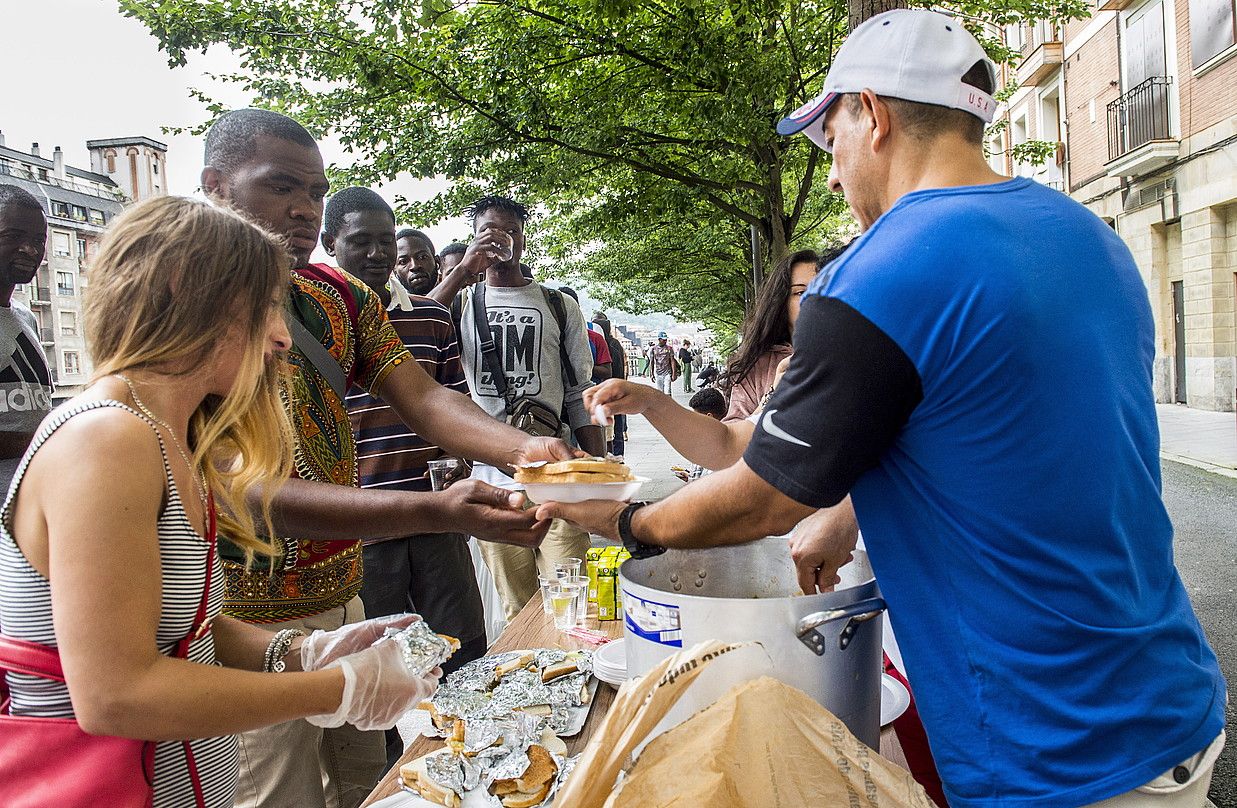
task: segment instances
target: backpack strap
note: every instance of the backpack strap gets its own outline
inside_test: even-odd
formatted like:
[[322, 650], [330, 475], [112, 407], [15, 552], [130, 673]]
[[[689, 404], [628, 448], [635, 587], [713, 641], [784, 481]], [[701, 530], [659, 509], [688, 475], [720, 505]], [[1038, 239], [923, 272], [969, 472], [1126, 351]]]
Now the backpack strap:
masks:
[[[578, 381], [569, 354], [566, 341], [567, 331], [567, 318], [562, 298], [562, 294], [558, 291], [542, 286], [542, 290], [558, 324], [560, 335], [559, 344], [560, 362], [569, 387], [577, 387]], [[587, 339], [587, 332], [584, 337]]]
[[472, 311], [475, 333], [485, 370], [490, 374], [498, 394], [504, 401], [508, 416], [513, 412], [514, 403], [489, 325], [485, 299], [485, 283], [477, 283], [472, 296]]

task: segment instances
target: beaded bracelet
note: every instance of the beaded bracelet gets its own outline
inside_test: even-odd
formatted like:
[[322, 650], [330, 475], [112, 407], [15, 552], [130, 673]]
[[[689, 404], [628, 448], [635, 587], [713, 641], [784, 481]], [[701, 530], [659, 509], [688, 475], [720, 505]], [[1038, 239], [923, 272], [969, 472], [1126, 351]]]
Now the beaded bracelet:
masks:
[[274, 635], [264, 654], [263, 667], [263, 672], [271, 672], [282, 673], [286, 668], [285, 658], [289, 652], [295, 638], [306, 635], [304, 631], [298, 629], [291, 628], [278, 631]]

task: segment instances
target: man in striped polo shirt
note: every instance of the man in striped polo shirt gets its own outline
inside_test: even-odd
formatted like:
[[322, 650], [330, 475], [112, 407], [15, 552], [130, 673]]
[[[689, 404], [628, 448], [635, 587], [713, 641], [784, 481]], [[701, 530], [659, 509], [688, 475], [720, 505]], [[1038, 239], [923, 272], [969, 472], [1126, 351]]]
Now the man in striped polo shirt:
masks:
[[[321, 243], [342, 269], [361, 280], [378, 295], [404, 345], [429, 376], [444, 387], [468, 396], [453, 325], [447, 308], [427, 298], [410, 295], [392, 276], [397, 257], [396, 221], [392, 209], [377, 193], [363, 187], [347, 187], [333, 196], [326, 205]], [[459, 638], [463, 646], [443, 668], [447, 673], [485, 654], [486, 642], [483, 607], [465, 536], [458, 533], [440, 532], [363, 541], [365, 573], [361, 593], [367, 616], [416, 611], [437, 631]], [[444, 455], [443, 450], [412, 432], [389, 405], [354, 385], [345, 400], [357, 441], [360, 487], [393, 490], [431, 491], [427, 462]], [[396, 728], [386, 730], [388, 762], [393, 764], [405, 748]], [[405, 235], [404, 241], [425, 241], [414, 247], [434, 257], [433, 245], [416, 230], [417, 238]]]

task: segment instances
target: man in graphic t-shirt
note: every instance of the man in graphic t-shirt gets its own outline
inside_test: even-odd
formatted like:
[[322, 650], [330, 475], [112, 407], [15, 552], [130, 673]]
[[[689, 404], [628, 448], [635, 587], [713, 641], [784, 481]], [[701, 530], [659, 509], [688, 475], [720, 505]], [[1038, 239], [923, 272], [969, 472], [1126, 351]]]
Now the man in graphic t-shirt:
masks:
[[15, 285], [31, 283], [44, 257], [47, 234], [47, 224], [41, 205], [33, 195], [18, 186], [0, 184], [0, 499], [5, 496], [16, 467], [44, 416], [50, 411], [52, 388], [50, 373], [41, 346], [36, 319], [30, 309], [11, 298]]
[[804, 587], [829, 585], [854, 545], [857, 516], [950, 805], [956, 808], [1051, 808], [1202, 805], [1224, 740], [1226, 684], [1173, 561], [1173, 527], [1162, 501], [1158, 428], [1151, 379], [1156, 337], [1146, 287], [1127, 247], [1110, 227], [1069, 197], [1028, 179], [1003, 177], [989, 169], [983, 150], [984, 125], [994, 113], [995, 70], [960, 20], [918, 8], [878, 14], [851, 33], [834, 58], [822, 93], [778, 125], [782, 135], [801, 131], [832, 156], [829, 189], [843, 193], [864, 234], [816, 277], [803, 296], [789, 369], [767, 405], [742, 460], [648, 506], [598, 502], [540, 507], [539, 516], [567, 518], [625, 542], [637, 558], [662, 546], [701, 547], [781, 534], [818, 508], [843, 511], [847, 494], [853, 504], [849, 528], [822, 532], [807, 546], [791, 545]]
[[[498, 361], [506, 394], [513, 400], [533, 399], [554, 417], [565, 414], [559, 433], [561, 437], [573, 436], [581, 449], [596, 457], [605, 455], [604, 432], [591, 424], [580, 398], [584, 390], [592, 385], [593, 360], [583, 316], [575, 300], [525, 277], [521, 271], [527, 208], [511, 199], [491, 196], [479, 200], [468, 209], [478, 241], [493, 231], [505, 232], [513, 242], [512, 257], [488, 266], [485, 281], [465, 291], [457, 306], [461, 358], [474, 402], [496, 419], [505, 420], [508, 414], [507, 402], [491, 374], [477, 334], [478, 300], [483, 295], [485, 316], [480, 332], [492, 337], [492, 361]], [[481, 545], [481, 552], [493, 575], [509, 620], [538, 592], [537, 572], [553, 572], [553, 563], [560, 558], [582, 558], [589, 545], [589, 534], [557, 519], [539, 548]], [[498, 485], [512, 485], [514, 480], [491, 466], [475, 465], [473, 476]]]

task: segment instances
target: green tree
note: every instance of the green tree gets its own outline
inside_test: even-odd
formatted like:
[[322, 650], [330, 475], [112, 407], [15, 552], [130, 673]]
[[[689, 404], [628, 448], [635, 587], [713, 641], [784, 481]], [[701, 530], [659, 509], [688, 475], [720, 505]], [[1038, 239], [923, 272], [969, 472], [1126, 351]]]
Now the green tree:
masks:
[[[481, 192], [505, 192], [543, 210], [532, 245], [551, 266], [600, 287], [602, 297], [630, 308], [664, 310], [726, 328], [737, 322], [751, 289], [752, 227], [761, 235], [757, 261], [766, 267], [793, 248], [824, 240], [846, 224], [844, 207], [824, 188], [828, 157], [801, 138], [777, 137], [774, 124], [817, 91], [854, 10], [838, 0], [473, 0], [455, 5], [444, 0], [120, 0], [121, 10], [143, 22], [160, 41], [172, 65], [184, 65], [186, 54], [221, 42], [242, 56], [243, 70], [235, 77], [259, 104], [288, 112], [319, 133], [332, 132], [356, 158], [353, 164], [333, 168], [339, 182], [371, 184], [408, 172], [417, 177], [446, 176], [455, 181], [449, 190], [429, 200], [401, 200], [402, 216], [423, 224], [454, 214]], [[1081, 14], [1080, 0], [967, 0], [953, 7], [976, 21], [1057, 18]]]

